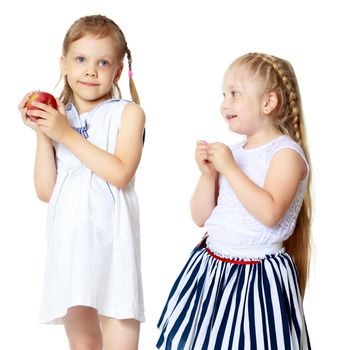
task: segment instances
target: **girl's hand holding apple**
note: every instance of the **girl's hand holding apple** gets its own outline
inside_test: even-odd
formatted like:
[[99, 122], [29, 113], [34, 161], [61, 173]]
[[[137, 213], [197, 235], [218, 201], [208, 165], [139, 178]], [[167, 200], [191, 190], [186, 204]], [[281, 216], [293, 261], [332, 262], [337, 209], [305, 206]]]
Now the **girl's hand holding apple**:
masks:
[[19, 108], [23, 122], [28, 126], [35, 130], [43, 132], [46, 136], [55, 141], [59, 142], [66, 131], [71, 129], [67, 119], [64, 106], [62, 102], [58, 100], [56, 100], [54, 96], [48, 93], [39, 91], [37, 91], [26, 94], [20, 103]]
[[35, 91], [27, 94], [24, 97], [21, 101], [18, 107], [23, 121], [26, 125], [35, 130], [37, 129], [37, 123], [38, 117], [30, 113], [30, 111], [36, 110], [39, 108], [33, 104], [36, 101], [49, 105], [56, 109], [57, 109], [57, 102], [54, 96], [48, 93], [39, 91]]
[[[38, 91], [31, 94], [24, 107], [28, 110], [26, 111], [33, 110], [37, 110], [38, 108], [32, 103], [35, 102], [39, 102], [44, 104], [49, 105], [55, 109], [57, 109], [57, 103], [55, 97], [47, 92]], [[27, 115], [31, 120], [35, 122], [38, 118], [35, 116], [28, 114]]]
[[22, 121], [28, 126], [32, 129], [35, 130], [37, 129], [37, 126], [34, 120], [34, 118], [32, 119], [27, 115], [27, 111], [28, 111], [27, 107], [27, 103], [32, 95], [36, 93], [34, 92], [30, 92], [25, 95], [18, 106], [18, 108], [21, 114]]
[[61, 142], [62, 138], [66, 132], [73, 131], [70, 126], [67, 119], [64, 106], [61, 101], [57, 100], [57, 109], [47, 104], [35, 101], [32, 102], [33, 106], [38, 109], [27, 111], [28, 117], [33, 116], [37, 118], [36, 124], [38, 129], [51, 139], [57, 142]]

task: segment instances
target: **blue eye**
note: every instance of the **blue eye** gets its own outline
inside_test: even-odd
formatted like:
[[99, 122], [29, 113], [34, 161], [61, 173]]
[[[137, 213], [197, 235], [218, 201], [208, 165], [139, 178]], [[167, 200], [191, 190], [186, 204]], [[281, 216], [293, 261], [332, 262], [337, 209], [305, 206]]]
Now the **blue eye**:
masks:
[[75, 60], [79, 63], [83, 63], [85, 59], [84, 57], [80, 56], [78, 56], [78, 58], [77, 56]]
[[109, 62], [106, 60], [101, 60], [99, 63], [101, 67], [105, 67], [109, 65]]

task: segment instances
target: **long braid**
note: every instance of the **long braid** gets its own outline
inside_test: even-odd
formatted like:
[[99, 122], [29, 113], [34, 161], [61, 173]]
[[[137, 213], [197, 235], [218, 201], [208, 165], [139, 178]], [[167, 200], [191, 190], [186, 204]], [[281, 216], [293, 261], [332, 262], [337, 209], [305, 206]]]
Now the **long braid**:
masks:
[[287, 252], [293, 257], [299, 273], [300, 281], [300, 289], [302, 297], [304, 296], [309, 270], [311, 251], [311, 220], [312, 216], [311, 193], [311, 167], [306, 138], [301, 101], [297, 80], [292, 66], [288, 61], [269, 55], [258, 53], [251, 53], [237, 59], [233, 64], [242, 64], [248, 67], [254, 77], [258, 77], [264, 84], [264, 93], [274, 91], [278, 98], [278, 104], [274, 113], [277, 125], [283, 134], [288, 135], [301, 145], [309, 165], [309, 175], [307, 187], [304, 198], [293, 233], [283, 244]]
[[[290, 64], [287, 71], [281, 64], [281, 60], [273, 56], [261, 54], [257, 54], [261, 59], [273, 68], [282, 83], [285, 93], [288, 105], [284, 114], [281, 116], [279, 125], [283, 133], [289, 134], [289, 128], [286, 126], [290, 123], [293, 131], [293, 135], [289, 135], [298, 143], [301, 144], [302, 136], [300, 125], [301, 113], [298, 102], [297, 98], [298, 94], [298, 89], [293, 80], [294, 73]], [[290, 74], [291, 70], [292, 70], [293, 75]]]

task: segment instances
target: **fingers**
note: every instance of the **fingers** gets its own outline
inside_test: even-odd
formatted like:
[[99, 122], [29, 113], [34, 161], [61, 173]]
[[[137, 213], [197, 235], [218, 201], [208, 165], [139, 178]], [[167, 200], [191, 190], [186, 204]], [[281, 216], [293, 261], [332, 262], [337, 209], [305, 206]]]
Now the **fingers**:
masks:
[[208, 146], [208, 143], [205, 141], [198, 141], [196, 145], [196, 152], [203, 150], [207, 150]]
[[55, 109], [49, 105], [47, 104], [42, 103], [37, 101], [33, 101], [31, 104], [35, 107], [36, 107], [40, 110], [44, 111], [48, 113], [55, 111]]
[[222, 143], [219, 142], [209, 143], [205, 141], [201, 140], [197, 142], [196, 153], [196, 155], [200, 156], [204, 156], [205, 154], [206, 158], [207, 158], [214, 155], [221, 150], [223, 150], [227, 146]]
[[[35, 101], [33, 101], [32, 104], [35, 108], [36, 106], [38, 108], [36, 109], [27, 110], [26, 113], [29, 116], [33, 116], [39, 118], [45, 119], [49, 119], [51, 114], [52, 115], [53, 115], [57, 113], [57, 110], [51, 106], [46, 104]], [[63, 110], [64, 112], [64, 108], [63, 106]], [[62, 113], [65, 114], [65, 113], [66, 112]]]
[[47, 117], [48, 113], [44, 111], [37, 109], [35, 110], [30, 110], [26, 111], [26, 115], [30, 117], [35, 117], [37, 119], [47, 119]]
[[28, 111], [26, 107], [25, 107], [29, 99], [35, 92], [30, 92], [26, 94], [20, 102], [18, 106], [18, 108], [20, 112], [23, 123], [32, 129], [36, 130], [36, 123], [28, 117], [27, 113]]
[[216, 151], [216, 148], [214, 143], [210, 144], [208, 146], [208, 155], [209, 157], [214, 155]]
[[37, 128], [36, 119], [32, 119], [24, 113], [21, 115], [23, 123], [31, 128], [35, 130]]
[[18, 106], [18, 108], [22, 113], [22, 111], [25, 107], [25, 106], [29, 99], [36, 91], [32, 91], [34, 92], [30, 92], [25, 95]]
[[26, 119], [23, 119], [24, 124], [28, 126], [32, 129], [35, 130], [37, 128], [37, 124], [36, 121], [34, 121], [27, 117]]
[[26, 94], [18, 106], [19, 112], [20, 110], [21, 116], [23, 121], [26, 122], [27, 116], [26, 117], [27, 109], [26, 107], [25, 109], [26, 104], [28, 101], [30, 97], [33, 93], [34, 92], [29, 92], [31, 93]]
[[40, 118], [36, 121], [37, 128], [38, 127], [42, 132], [43, 130], [43, 129], [47, 128], [47, 123], [44, 119]]
[[198, 141], [197, 144], [196, 150], [195, 152], [197, 157], [202, 157], [202, 156], [207, 154], [208, 143], [205, 141]]
[[212, 143], [208, 144], [208, 149], [218, 149], [222, 145], [224, 144], [217, 142]]
[[223, 150], [226, 146], [224, 144], [217, 142], [213, 143], [208, 144], [207, 155], [208, 153], [208, 160], [211, 162], [215, 163], [217, 158], [218, 157], [223, 154], [222, 153]]
[[199, 153], [197, 156], [197, 158], [199, 162], [203, 162], [208, 160], [208, 156], [207, 152], [201, 152], [203, 153]]
[[224, 144], [219, 142], [216, 142], [208, 144], [208, 153], [210, 154], [214, 154], [214, 153], [224, 149], [228, 147]]

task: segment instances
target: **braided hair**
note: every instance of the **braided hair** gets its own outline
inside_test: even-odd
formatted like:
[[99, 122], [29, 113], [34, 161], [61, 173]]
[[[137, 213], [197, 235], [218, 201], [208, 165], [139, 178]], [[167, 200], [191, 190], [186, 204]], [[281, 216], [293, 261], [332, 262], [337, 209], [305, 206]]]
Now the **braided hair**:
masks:
[[261, 53], [250, 53], [240, 57], [232, 63], [230, 67], [238, 65], [244, 67], [254, 77], [259, 79], [263, 87], [263, 94], [273, 92], [277, 95], [278, 102], [276, 107], [272, 113], [276, 125], [282, 133], [289, 136], [302, 147], [309, 165], [309, 175], [307, 187], [303, 202], [296, 224], [293, 234], [283, 243], [288, 252], [293, 258], [299, 272], [301, 296], [304, 296], [306, 286], [309, 272], [311, 250], [310, 243], [311, 239], [310, 235], [311, 227], [311, 213], [312, 209], [310, 184], [311, 180], [311, 170], [309, 154], [306, 139], [306, 135], [300, 94], [297, 79], [292, 66], [287, 60], [274, 56]]

